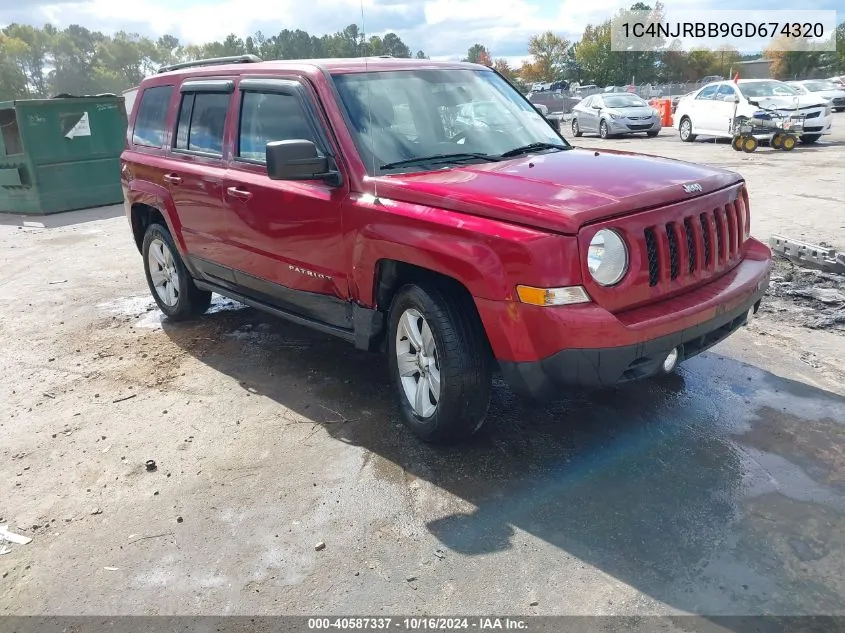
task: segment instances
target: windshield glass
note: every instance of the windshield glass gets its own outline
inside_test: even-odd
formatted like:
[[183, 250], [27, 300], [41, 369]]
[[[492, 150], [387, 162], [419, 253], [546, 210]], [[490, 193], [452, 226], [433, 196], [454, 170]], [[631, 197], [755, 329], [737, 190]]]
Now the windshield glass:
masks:
[[639, 97], [635, 95], [605, 95], [604, 100], [605, 106], [609, 108], [643, 107], [647, 106], [647, 103]]
[[773, 97], [784, 96], [794, 96], [799, 94], [797, 90], [782, 82], [776, 81], [758, 81], [760, 82], [742, 83], [738, 84], [740, 92], [747, 98]]
[[803, 84], [809, 91], [814, 92], [829, 90], [834, 90], [838, 89], [838, 86], [832, 82], [828, 81], [813, 81], [811, 82], [806, 82]]
[[533, 107], [503, 79], [492, 71], [423, 69], [333, 75], [354, 140], [369, 174], [390, 173], [398, 169], [407, 170], [443, 169], [455, 166], [449, 163], [404, 165], [384, 169], [380, 166], [424, 157], [457, 154], [475, 154], [495, 157], [516, 148], [537, 143], [545, 143], [568, 147], [567, 143]]

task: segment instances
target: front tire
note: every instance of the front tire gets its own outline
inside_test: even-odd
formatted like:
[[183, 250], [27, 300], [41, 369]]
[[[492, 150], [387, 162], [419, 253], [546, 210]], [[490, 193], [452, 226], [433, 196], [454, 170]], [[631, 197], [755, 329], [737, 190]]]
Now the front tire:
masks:
[[607, 123], [605, 120], [601, 120], [599, 128], [599, 134], [602, 139], [607, 139], [609, 136], [609, 131]]
[[680, 122], [679, 129], [679, 133], [680, 137], [683, 142], [693, 142], [697, 136], [692, 133], [692, 128], [691, 119], [685, 115]]
[[800, 138], [800, 142], [803, 144], [812, 144], [817, 142], [821, 138], [821, 134], [812, 134], [810, 135], [802, 135]]
[[404, 423], [417, 437], [427, 442], [445, 443], [459, 440], [475, 434], [484, 423], [489, 405], [491, 388], [491, 367], [489, 350], [483, 329], [471, 300], [459, 293], [430, 284], [405, 285], [396, 295], [390, 308], [389, 325], [389, 366]]
[[159, 308], [170, 320], [177, 321], [189, 320], [202, 314], [208, 309], [211, 299], [211, 293], [197, 288], [189, 272], [182, 261], [171, 235], [165, 226], [153, 223], [146, 229], [142, 246], [145, 274], [150, 291]]
[[571, 127], [572, 133], [574, 137], [581, 137], [582, 135], [577, 119], [573, 118], [571, 123]]
[[648, 138], [653, 138], [659, 135], [659, 130], [656, 131], [654, 130], [646, 132]]

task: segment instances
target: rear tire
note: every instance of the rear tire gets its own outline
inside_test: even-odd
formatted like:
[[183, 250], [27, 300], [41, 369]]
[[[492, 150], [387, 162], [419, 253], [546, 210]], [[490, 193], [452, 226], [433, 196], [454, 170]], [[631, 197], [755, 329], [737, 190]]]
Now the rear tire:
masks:
[[170, 320], [177, 321], [189, 320], [203, 314], [209, 307], [211, 300], [211, 293], [197, 288], [189, 272], [183, 263], [172, 237], [167, 228], [159, 224], [153, 223], [146, 230], [142, 245], [145, 274], [150, 291], [159, 308]]
[[489, 349], [483, 329], [471, 300], [458, 292], [428, 283], [406, 285], [397, 292], [390, 308], [388, 349], [390, 372], [405, 425], [421, 440], [434, 443], [454, 442], [472, 435], [482, 427], [489, 407], [491, 388], [491, 366]]
[[743, 147], [743, 136], [737, 136], [733, 138], [731, 145], [735, 151], [742, 151]]

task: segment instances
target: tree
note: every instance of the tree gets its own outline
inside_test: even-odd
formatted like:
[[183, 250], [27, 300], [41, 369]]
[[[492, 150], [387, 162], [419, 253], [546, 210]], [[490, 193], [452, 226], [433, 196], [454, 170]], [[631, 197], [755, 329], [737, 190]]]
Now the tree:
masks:
[[28, 53], [28, 48], [25, 42], [17, 38], [13, 38], [0, 31], [0, 101], [9, 100], [27, 96], [29, 92], [26, 73], [24, 72], [22, 61]]
[[531, 37], [528, 43], [528, 52], [533, 58], [533, 65], [535, 73], [539, 81], [551, 82], [561, 78], [566, 65], [570, 44], [567, 40], [549, 31], [542, 34]]
[[[825, 65], [825, 58], [829, 56], [817, 46], [804, 40], [800, 40], [797, 44], [792, 41], [788, 41], [782, 35], [773, 39], [763, 56], [771, 61], [770, 72], [774, 78], [787, 80], [804, 78], [813, 74], [813, 71]], [[798, 46], [800, 50], [780, 50], [788, 44], [792, 47]]]
[[491, 57], [486, 47], [480, 44], [476, 43], [468, 49], [467, 56], [463, 61], [490, 66], [494, 65], [493, 64]]
[[394, 32], [388, 32], [383, 39], [383, 54], [390, 55], [399, 58], [411, 58], [411, 50]]
[[517, 73], [511, 68], [506, 60], [501, 58], [498, 58], [493, 62], [492, 67], [512, 83], [514, 83], [518, 81]]
[[428, 58], [424, 52], [425, 51], [419, 50], [418, 50], [415, 56], [416, 59], [428, 59]]
[[587, 25], [575, 52], [576, 59], [582, 73], [578, 78], [581, 83], [595, 83], [601, 85], [614, 85], [622, 82], [621, 65], [618, 58], [625, 53], [611, 51], [611, 21], [608, 20], [597, 26]]

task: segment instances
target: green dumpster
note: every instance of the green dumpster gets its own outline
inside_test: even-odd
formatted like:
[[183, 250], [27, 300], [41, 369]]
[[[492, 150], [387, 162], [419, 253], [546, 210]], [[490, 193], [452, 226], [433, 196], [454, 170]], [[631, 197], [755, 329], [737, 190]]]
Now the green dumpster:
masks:
[[119, 157], [124, 147], [127, 125], [124, 97], [108, 95], [0, 102], [0, 212], [31, 214], [47, 214], [122, 202]]

